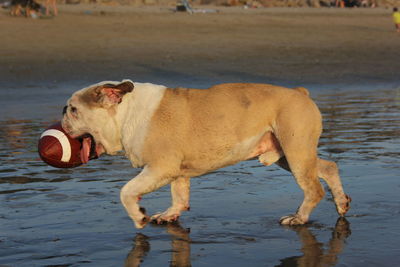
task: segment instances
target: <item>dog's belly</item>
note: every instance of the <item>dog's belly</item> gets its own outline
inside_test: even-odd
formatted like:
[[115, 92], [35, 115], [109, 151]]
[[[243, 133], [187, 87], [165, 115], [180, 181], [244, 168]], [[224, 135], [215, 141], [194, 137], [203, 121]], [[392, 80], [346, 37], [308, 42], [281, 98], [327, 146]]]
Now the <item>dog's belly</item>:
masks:
[[249, 154], [248, 159], [253, 158], [259, 156], [263, 154], [272, 152], [281, 153], [282, 151], [281, 147], [278, 140], [272, 132], [266, 132], [261, 138], [253, 149], [251, 153]]
[[201, 154], [194, 158], [183, 161], [181, 167], [182, 172], [187, 176], [196, 176], [221, 168], [235, 164], [239, 162], [260, 156], [260, 162], [266, 165], [269, 165], [277, 161], [283, 154], [279, 142], [273, 133], [267, 131], [267, 133], [250, 138], [235, 145], [230, 149], [225, 151], [224, 153], [211, 153], [208, 157]]

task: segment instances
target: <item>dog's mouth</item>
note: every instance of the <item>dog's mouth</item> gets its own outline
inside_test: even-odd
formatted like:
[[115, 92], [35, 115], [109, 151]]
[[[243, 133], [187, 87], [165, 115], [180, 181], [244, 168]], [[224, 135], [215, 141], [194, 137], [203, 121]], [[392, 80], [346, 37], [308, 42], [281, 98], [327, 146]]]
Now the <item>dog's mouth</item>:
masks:
[[81, 162], [85, 164], [90, 160], [93, 159], [97, 159], [98, 157], [101, 153], [101, 151], [99, 151], [98, 146], [100, 146], [100, 144], [96, 145], [95, 139], [94, 139], [92, 135], [88, 134], [84, 134], [86, 135], [82, 135], [79, 139], [81, 142], [81, 148], [80, 152]]

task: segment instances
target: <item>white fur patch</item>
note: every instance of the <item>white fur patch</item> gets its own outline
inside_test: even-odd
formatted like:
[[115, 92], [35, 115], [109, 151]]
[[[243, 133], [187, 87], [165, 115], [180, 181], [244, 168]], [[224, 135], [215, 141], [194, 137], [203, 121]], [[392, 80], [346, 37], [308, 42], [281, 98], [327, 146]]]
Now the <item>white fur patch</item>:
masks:
[[119, 113], [122, 117], [119, 120], [122, 126], [121, 133], [122, 137], [122, 141], [126, 154], [132, 162], [135, 167], [142, 165], [141, 156], [145, 138], [147, 135], [149, 125], [152, 117], [159, 105], [164, 95], [166, 88], [165, 86], [157, 85], [149, 83], [134, 83], [134, 89], [132, 93], [127, 95], [127, 98], [120, 104]]

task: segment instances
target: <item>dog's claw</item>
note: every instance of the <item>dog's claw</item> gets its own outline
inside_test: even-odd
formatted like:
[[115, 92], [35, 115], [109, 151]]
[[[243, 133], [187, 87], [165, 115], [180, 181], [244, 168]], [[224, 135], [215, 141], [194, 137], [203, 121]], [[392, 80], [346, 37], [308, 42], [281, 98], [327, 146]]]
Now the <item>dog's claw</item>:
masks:
[[139, 210], [143, 215], [143, 217], [138, 221], [136, 221], [134, 220], [136, 228], [140, 229], [144, 228], [149, 221], [150, 221], [150, 217], [146, 215], [146, 211], [145, 208], [141, 207], [140, 206]]
[[144, 228], [149, 221], [150, 221], [150, 217], [148, 216], [144, 216], [142, 219], [137, 222], [135, 220], [134, 224], [135, 222], [135, 227], [139, 229], [140, 229]]
[[152, 221], [150, 222], [155, 224], [162, 225], [170, 223], [173, 223], [177, 222], [180, 216], [176, 214], [174, 215], [167, 216], [163, 216], [163, 214], [155, 214], [157, 215], [153, 215], [150, 220]]
[[342, 217], [344, 217], [345, 214], [349, 211], [350, 207], [350, 203], [352, 200], [350, 196], [349, 195], [345, 195], [346, 201], [345, 203], [341, 205], [337, 205], [337, 210], [338, 214]]
[[302, 225], [306, 223], [297, 216], [295, 215], [288, 215], [290, 216], [285, 216], [280, 219], [280, 224], [285, 225], [291, 225], [289, 226], [296, 225]]
[[148, 222], [150, 217], [148, 216], [146, 216], [142, 218], [141, 222], [143, 223], [147, 223]]

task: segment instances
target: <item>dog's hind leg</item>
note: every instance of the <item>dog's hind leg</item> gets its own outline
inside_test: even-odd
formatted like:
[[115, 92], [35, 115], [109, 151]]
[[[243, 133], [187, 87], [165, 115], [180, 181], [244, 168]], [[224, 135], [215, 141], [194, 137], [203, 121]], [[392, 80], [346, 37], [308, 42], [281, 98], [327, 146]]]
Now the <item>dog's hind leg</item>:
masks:
[[[322, 159], [318, 157], [317, 169], [318, 167], [318, 177], [324, 179], [328, 185], [332, 193], [336, 205], [337, 211], [340, 216], [344, 216], [350, 208], [351, 198], [345, 194], [342, 186], [337, 165], [335, 162]], [[289, 165], [286, 159], [286, 157], [282, 157], [276, 164], [288, 171], [291, 172]]]
[[318, 176], [325, 180], [329, 187], [332, 193], [336, 205], [337, 211], [340, 216], [344, 216], [350, 208], [351, 198], [344, 193], [339, 174], [338, 168], [336, 163], [332, 161], [324, 160], [319, 158], [317, 163], [318, 169]]
[[182, 211], [186, 211], [190, 210], [190, 177], [179, 177], [174, 180], [171, 183], [172, 206], [164, 212], [156, 214], [151, 217], [152, 222], [160, 224], [177, 221]]
[[312, 211], [317, 205], [323, 197], [325, 193], [317, 175], [317, 161], [316, 157], [304, 158], [286, 154], [290, 168], [297, 182], [304, 193], [304, 199], [297, 211], [296, 214], [282, 217], [280, 221], [281, 224], [290, 225], [296, 225], [303, 224], [307, 222]]
[[138, 203], [140, 200], [142, 195], [149, 193], [169, 183], [173, 180], [172, 176], [153, 170], [149, 167], [145, 167], [141, 173], [124, 185], [121, 190], [120, 197], [122, 203], [131, 219], [134, 221], [136, 228], [143, 228], [151, 219], [145, 214], [145, 209], [140, 207]]
[[[299, 225], [307, 222], [312, 211], [324, 196], [325, 192], [318, 178], [317, 164], [318, 160], [317, 153], [317, 147], [319, 138], [321, 131], [321, 119], [318, 110], [307, 107], [307, 109], [298, 110], [294, 109], [287, 110], [291, 112], [282, 114], [278, 119], [277, 124], [276, 135], [284, 154], [288, 164], [287, 164], [298, 184], [304, 193], [304, 199], [297, 211], [296, 214], [287, 216], [281, 218], [280, 223], [286, 225]], [[284, 160], [279, 159], [278, 164]]]

